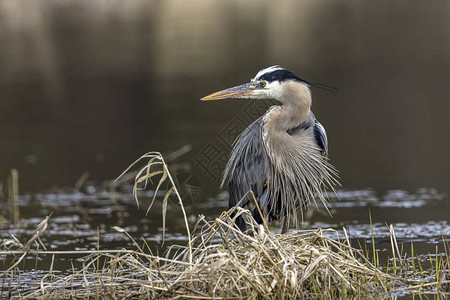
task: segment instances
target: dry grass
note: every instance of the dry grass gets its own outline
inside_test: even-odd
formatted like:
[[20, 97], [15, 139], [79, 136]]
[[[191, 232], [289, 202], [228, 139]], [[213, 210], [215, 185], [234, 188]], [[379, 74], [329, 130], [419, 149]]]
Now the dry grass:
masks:
[[[9, 243], [10, 250], [5, 253], [20, 255], [3, 274], [3, 282], [7, 282], [20, 272], [17, 268], [25, 255], [53, 255], [52, 264], [46, 275], [27, 283], [30, 289], [22, 290], [12, 284], [9, 287], [11, 294], [26, 299], [72, 298], [76, 299], [99, 298], [153, 298], [237, 299], [246, 298], [304, 298], [317, 297], [330, 298], [387, 296], [399, 287], [419, 291], [424, 287], [419, 282], [402, 278], [397, 274], [388, 274], [370, 262], [363, 252], [352, 248], [346, 232], [342, 240], [335, 230], [296, 231], [281, 235], [271, 233], [266, 227], [256, 224], [248, 210], [238, 208], [237, 215], [245, 215], [249, 229], [245, 234], [233, 226], [234, 222], [230, 217], [232, 210], [225, 212], [218, 218], [210, 222], [200, 216], [191, 231], [185, 218], [188, 241], [187, 246], [178, 245], [170, 247], [164, 256], [153, 255], [145, 243], [143, 248], [123, 229], [118, 227], [113, 228], [128, 236], [136, 246], [136, 250], [101, 250], [84, 252], [74, 251], [47, 251], [29, 250], [32, 244], [38, 245], [39, 237], [45, 230], [48, 218], [41, 223], [30, 241], [22, 245], [17, 239]], [[171, 194], [177, 197], [184, 213], [183, 204], [164, 161], [159, 153], [149, 153], [142, 157], [149, 160], [145, 167], [139, 171], [136, 177], [135, 194], [141, 186], [145, 187], [150, 179], [157, 175], [161, 176], [157, 184], [157, 190], [164, 180], [170, 180], [173, 187], [165, 194], [164, 203]], [[53, 262], [64, 254], [84, 256], [79, 266], [75, 266], [72, 275], [58, 275], [53, 272]], [[392, 248], [396, 273], [398, 268], [395, 262], [403, 262], [392, 228]], [[441, 279], [431, 285], [442, 286], [447, 282]]]
[[[83, 299], [93, 297], [105, 297], [120, 298], [132, 296], [159, 298], [200, 298], [207, 299], [260, 297], [265, 298], [283, 298], [316, 296], [337, 297], [356, 295], [388, 294], [394, 287], [406, 282], [383, 272], [376, 268], [361, 255], [349, 246], [348, 238], [343, 241], [326, 237], [323, 230], [290, 232], [282, 235], [268, 233], [253, 221], [248, 211], [242, 210], [249, 220], [250, 230], [245, 234], [234, 228], [228, 211], [210, 224], [203, 218], [198, 220], [197, 227], [203, 224], [199, 233], [192, 240], [192, 248], [181, 246], [172, 246], [164, 256], [155, 256], [137, 246], [138, 250], [104, 251], [93, 251], [83, 259], [82, 266], [68, 276], [57, 276], [50, 271], [41, 280], [27, 283], [37, 288], [22, 293], [21, 298], [70, 298]], [[40, 254], [66, 255], [80, 252], [63, 252], [40, 251]], [[127, 234], [122, 228], [115, 229]], [[35, 254], [35, 250], [26, 253]]]

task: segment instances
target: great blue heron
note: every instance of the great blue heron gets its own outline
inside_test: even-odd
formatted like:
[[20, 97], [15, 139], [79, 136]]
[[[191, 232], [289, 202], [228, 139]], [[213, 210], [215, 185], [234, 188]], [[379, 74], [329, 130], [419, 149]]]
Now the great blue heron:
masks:
[[[327, 202], [323, 192], [325, 187], [332, 187], [337, 184], [335, 168], [327, 161], [327, 136], [324, 128], [317, 120], [311, 110], [312, 101], [310, 85], [324, 88], [328, 86], [305, 80], [279, 66], [272, 66], [258, 72], [251, 82], [216, 92], [200, 99], [204, 101], [234, 98], [261, 99], [273, 99], [279, 101], [282, 105], [270, 107], [266, 113], [245, 129], [235, 142], [233, 150], [225, 170], [222, 185], [229, 178], [229, 198], [228, 202], [230, 208], [241, 202], [241, 206], [251, 203], [252, 196], [247, 191], [252, 190], [264, 217], [267, 222], [285, 217], [282, 233], [287, 232], [291, 217], [296, 221], [297, 211], [318, 199], [327, 206]], [[235, 222], [241, 230], [245, 230], [246, 226], [242, 217], [238, 217]], [[252, 212], [253, 217], [261, 224], [262, 219], [257, 209], [253, 207]], [[245, 201], [239, 201], [246, 195]]]

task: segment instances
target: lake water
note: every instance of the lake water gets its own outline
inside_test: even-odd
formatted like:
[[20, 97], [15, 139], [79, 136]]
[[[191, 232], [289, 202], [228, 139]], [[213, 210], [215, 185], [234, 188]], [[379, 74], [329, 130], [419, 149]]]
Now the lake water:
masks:
[[[246, 82], [260, 69], [278, 63], [301, 77], [338, 87], [335, 93], [312, 88], [314, 113], [327, 130], [331, 162], [340, 172], [342, 187], [332, 205], [333, 217], [319, 211], [311, 214], [304, 228], [347, 226], [356, 239], [370, 236], [369, 207], [380, 244], [386, 243], [386, 224], [395, 224], [401, 241], [417, 241], [417, 251], [432, 252], [449, 230], [450, 158], [445, 154], [450, 144], [448, 136], [450, 103], [450, 4], [400, 0], [375, 2], [315, 0], [301, 1], [90, 1], [5, 1], [0, 2], [0, 180], [6, 188], [8, 174], [13, 167], [19, 171], [21, 227], [13, 230], [8, 220], [7, 192], [2, 193], [2, 238], [12, 232], [25, 239], [44, 216], [53, 212], [46, 241], [56, 249], [91, 249], [96, 247], [97, 227], [101, 232], [103, 247], [123, 247], [129, 241], [109, 227], [115, 225], [126, 227], [135, 237], [143, 236], [158, 247], [161, 236], [161, 218], [158, 203], [146, 217], [145, 208], [137, 209], [129, 186], [117, 187], [118, 203], [111, 203], [108, 185], [132, 162], [147, 151], [160, 151], [166, 156], [172, 172], [187, 198], [186, 206], [191, 219], [200, 214], [212, 219], [226, 208], [226, 195], [219, 187], [221, 174], [235, 136], [274, 103], [237, 100], [203, 103], [198, 99], [212, 92]], [[169, 207], [168, 243], [185, 239], [181, 215], [174, 201]]]

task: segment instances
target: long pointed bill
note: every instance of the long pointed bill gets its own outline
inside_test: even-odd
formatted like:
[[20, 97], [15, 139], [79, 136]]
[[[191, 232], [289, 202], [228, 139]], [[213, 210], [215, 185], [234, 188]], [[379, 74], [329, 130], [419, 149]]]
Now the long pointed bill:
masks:
[[222, 90], [201, 98], [202, 101], [207, 101], [224, 99], [237, 98], [241, 98], [250, 96], [253, 92], [255, 88], [255, 84], [251, 82], [250, 83], [244, 84], [223, 90]]

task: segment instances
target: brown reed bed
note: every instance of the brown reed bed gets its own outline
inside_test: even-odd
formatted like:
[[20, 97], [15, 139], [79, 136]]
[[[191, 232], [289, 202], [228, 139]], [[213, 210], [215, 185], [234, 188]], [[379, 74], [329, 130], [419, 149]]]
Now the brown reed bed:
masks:
[[[393, 227], [391, 233], [393, 265], [388, 268], [380, 268], [375, 259], [371, 262], [364, 251], [353, 248], [344, 228], [343, 238], [335, 230], [325, 229], [292, 231], [282, 235], [271, 233], [265, 223], [262, 227], [256, 223], [248, 210], [238, 208], [235, 217], [242, 214], [247, 221], [249, 230], [244, 233], [233, 226], [234, 220], [230, 217], [233, 210], [227, 211], [211, 222], [201, 215], [191, 229], [185, 216], [188, 244], [171, 246], [164, 255], [154, 255], [146, 243], [142, 248], [123, 228], [113, 227], [118, 231], [128, 236], [136, 246], [134, 250], [58, 251], [47, 251], [38, 238], [45, 232], [49, 218], [43, 220], [30, 240], [26, 244], [14, 239], [3, 242], [8, 249], [1, 254], [12, 254], [16, 257], [7, 271], [3, 272], [3, 286], [9, 289], [9, 295], [24, 299], [124, 299], [140, 299], [144, 298], [159, 299], [177, 298], [188, 299], [220, 299], [309, 298], [386, 297], [399, 290], [419, 292], [432, 288], [443, 290], [448, 285], [446, 260], [436, 260], [436, 266], [433, 270], [436, 274], [436, 281], [425, 283], [417, 280], [420, 271], [410, 273], [411, 263], [407, 263], [397, 244]], [[161, 176], [157, 184], [157, 190], [165, 179], [171, 181], [172, 187], [163, 198], [163, 215], [168, 205], [164, 205], [170, 195], [177, 197], [181, 208], [184, 212], [183, 204], [164, 161], [159, 153], [150, 153], [143, 157], [150, 160], [136, 175], [135, 192], [155, 176]], [[28, 288], [24, 289], [14, 285], [15, 279], [20, 273], [20, 263], [26, 255], [52, 255], [52, 264], [45, 275], [25, 283]], [[79, 266], [73, 265], [73, 273], [62, 275], [53, 271], [54, 262], [63, 255], [79, 255]], [[31, 250], [32, 245], [40, 245], [44, 250]]]
[[[194, 231], [191, 241], [192, 248], [179, 245], [170, 247], [164, 256], [151, 255], [151, 252], [136, 245], [137, 250], [99, 251], [85, 252], [81, 265], [76, 267], [74, 273], [67, 275], [55, 275], [51, 268], [47, 274], [35, 282], [28, 282], [29, 286], [36, 286], [28, 291], [22, 291], [20, 298], [65, 298], [86, 299], [94, 297], [119, 298], [129, 297], [218, 299], [249, 298], [293, 298], [318, 296], [337, 297], [355, 295], [388, 295], [391, 290], [400, 285], [404, 285], [406, 281], [383, 272], [371, 264], [362, 254], [351, 247], [347, 238], [343, 240], [326, 237], [324, 230], [308, 231], [296, 231], [281, 235], [268, 232], [257, 225], [246, 210], [242, 210], [248, 219], [250, 230], [244, 233], [233, 227], [233, 221], [229, 217], [230, 211], [224, 213], [211, 223], [200, 217], [196, 226], [200, 232]], [[84, 253], [67, 251], [36, 251], [26, 250], [30, 243], [17, 247], [23, 247], [23, 251], [10, 251], [10, 254], [33, 255], [52, 255], [56, 257], [64, 255], [82, 255]], [[47, 218], [36, 231], [40, 234], [46, 226]], [[10, 269], [10, 272], [20, 264], [19, 258]], [[126, 234], [124, 230], [116, 227], [115, 229]]]

